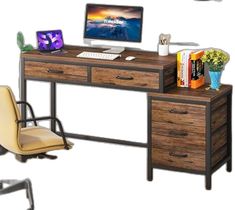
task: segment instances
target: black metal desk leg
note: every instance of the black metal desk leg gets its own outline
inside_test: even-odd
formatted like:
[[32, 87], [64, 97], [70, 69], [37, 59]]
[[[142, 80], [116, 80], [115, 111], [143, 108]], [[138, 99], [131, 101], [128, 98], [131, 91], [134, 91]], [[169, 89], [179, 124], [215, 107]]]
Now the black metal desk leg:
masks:
[[[56, 84], [55, 82], [51, 82], [50, 87], [50, 103], [51, 117], [54, 118], [56, 117]], [[53, 120], [51, 120], [51, 129], [54, 133], [56, 130], [56, 122]]]
[[228, 172], [231, 172], [232, 170], [232, 118], [231, 120], [232, 116], [232, 93], [229, 94], [227, 99], [228, 99], [227, 119], [228, 123], [227, 130], [228, 133], [227, 138], [228, 150], [228, 154], [230, 157], [230, 158], [227, 163], [226, 168]]
[[211, 139], [211, 109], [211, 105], [209, 102], [206, 107], [206, 181], [206, 189], [209, 190], [211, 189], [212, 176], [211, 155], [212, 152], [211, 151], [212, 146]]
[[232, 172], [232, 158], [229, 160], [228, 161], [226, 166], [226, 170], [229, 172]]
[[148, 141], [147, 148], [147, 179], [148, 181], [152, 181], [153, 179], [153, 174], [152, 159], [152, 154], [151, 156], [152, 152], [151, 149], [151, 145]]
[[[20, 61], [20, 97], [21, 101], [27, 101], [27, 81], [25, 80], [24, 73], [24, 61], [22, 58]], [[24, 121], [27, 117], [26, 106], [27, 105], [23, 104], [21, 106], [21, 117]], [[22, 123], [22, 127], [26, 127], [26, 123]]]
[[206, 175], [206, 188], [207, 190], [211, 190], [211, 184], [212, 186], [211, 182], [212, 178], [211, 180], [211, 173], [210, 175]]
[[148, 181], [152, 181], [153, 179], [153, 175], [152, 158], [152, 133], [151, 135], [152, 131], [152, 99], [151, 97], [147, 97], [147, 110], [148, 116], [147, 123], [148, 129], [147, 127], [148, 132], [147, 136], [148, 140], [147, 147], [147, 179]]
[[147, 179], [148, 181], [152, 181], [153, 179], [153, 169], [151, 165], [151, 164], [148, 163], [148, 164], [147, 168], [148, 166], [147, 171]]

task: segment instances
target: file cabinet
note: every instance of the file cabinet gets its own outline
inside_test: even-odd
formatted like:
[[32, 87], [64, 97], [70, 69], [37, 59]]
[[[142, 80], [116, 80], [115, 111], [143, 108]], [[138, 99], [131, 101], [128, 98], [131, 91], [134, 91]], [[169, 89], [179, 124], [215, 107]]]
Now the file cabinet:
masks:
[[227, 171], [231, 171], [232, 167], [231, 136], [231, 101], [232, 87], [224, 84], [219, 91], [211, 90], [205, 90], [205, 86], [195, 90], [191, 90], [187, 88], [176, 88], [171, 90], [165, 94], [160, 94], [148, 93], [149, 112], [148, 117], [148, 131], [149, 129], [148, 143], [149, 147], [148, 152], [148, 179], [152, 181], [153, 175], [153, 168], [158, 168], [179, 171], [201, 174], [205, 175], [206, 179], [206, 189], [211, 189], [211, 177], [214, 172], [224, 164], [227, 163]]

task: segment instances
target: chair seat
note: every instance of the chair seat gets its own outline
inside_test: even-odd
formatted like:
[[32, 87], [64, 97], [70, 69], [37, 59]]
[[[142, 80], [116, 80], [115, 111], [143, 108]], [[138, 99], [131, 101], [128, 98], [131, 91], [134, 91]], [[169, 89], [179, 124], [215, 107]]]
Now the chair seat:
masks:
[[[63, 149], [64, 147], [64, 143], [62, 137], [54, 133], [48, 129], [40, 126], [33, 126], [31, 127], [22, 128], [21, 130], [20, 137], [20, 144], [23, 152], [26, 152], [26, 154], [30, 154], [43, 153], [48, 151], [55, 150]], [[68, 141], [67, 140], [69, 147], [73, 147], [73, 143], [72, 143]]]

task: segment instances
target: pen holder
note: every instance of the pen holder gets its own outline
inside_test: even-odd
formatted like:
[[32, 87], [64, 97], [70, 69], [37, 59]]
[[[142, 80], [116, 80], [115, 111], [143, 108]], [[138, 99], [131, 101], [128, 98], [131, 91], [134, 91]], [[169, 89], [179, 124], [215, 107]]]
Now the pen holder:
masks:
[[159, 56], [167, 56], [169, 53], [169, 45], [163, 45], [159, 44], [158, 47], [158, 52]]

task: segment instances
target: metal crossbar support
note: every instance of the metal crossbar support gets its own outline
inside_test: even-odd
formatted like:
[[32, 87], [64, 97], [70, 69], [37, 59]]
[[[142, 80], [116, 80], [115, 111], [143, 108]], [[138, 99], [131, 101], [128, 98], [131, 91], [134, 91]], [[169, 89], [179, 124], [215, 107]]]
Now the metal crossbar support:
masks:
[[[30, 208], [26, 210], [34, 210], [34, 203], [32, 187], [31, 181], [28, 179], [26, 179], [21, 181], [17, 180], [0, 180], [0, 195], [2, 195], [14, 192], [25, 189], [26, 191], [26, 195], [29, 201], [30, 207]], [[9, 186], [5, 187], [4, 186], [5, 184]]]

